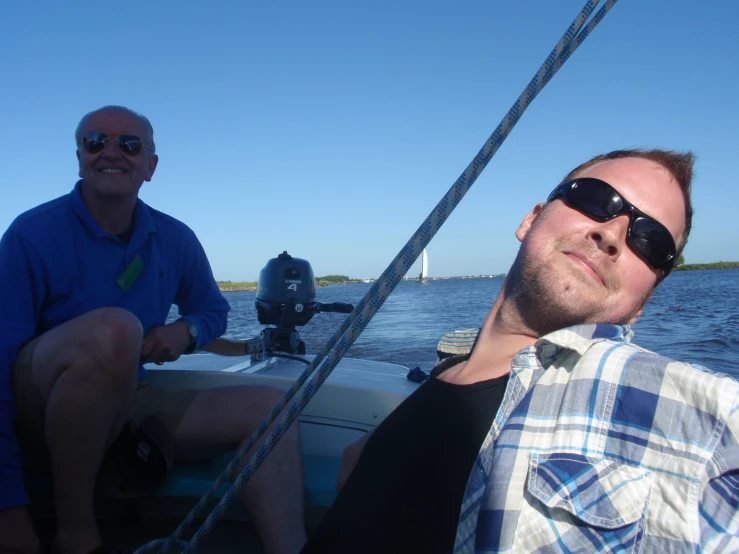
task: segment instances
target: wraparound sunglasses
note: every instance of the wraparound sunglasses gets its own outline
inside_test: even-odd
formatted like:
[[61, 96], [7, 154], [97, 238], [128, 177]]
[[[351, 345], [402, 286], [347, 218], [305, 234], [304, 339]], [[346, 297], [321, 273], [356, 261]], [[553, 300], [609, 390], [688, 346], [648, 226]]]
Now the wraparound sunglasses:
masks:
[[651, 267], [662, 271], [661, 280], [669, 274], [673, 267], [676, 257], [676, 246], [671, 233], [663, 224], [641, 211], [625, 199], [619, 192], [606, 182], [596, 178], [582, 177], [565, 182], [555, 188], [548, 198], [548, 202], [561, 197], [567, 205], [598, 221], [605, 222], [621, 215], [628, 215], [630, 219], [627, 236], [627, 242], [633, 251]]

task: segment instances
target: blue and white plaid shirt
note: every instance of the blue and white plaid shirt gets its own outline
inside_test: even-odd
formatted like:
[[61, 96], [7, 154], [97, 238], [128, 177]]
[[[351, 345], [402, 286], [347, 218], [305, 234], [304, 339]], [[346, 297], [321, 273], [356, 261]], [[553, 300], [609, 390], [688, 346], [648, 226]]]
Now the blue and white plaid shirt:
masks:
[[473, 553], [504, 552], [586, 552], [739, 552], [739, 382], [700, 367], [670, 360], [629, 343], [632, 333], [628, 326], [584, 325], [554, 332], [516, 355], [503, 403], [481, 448], [468, 482], [458, 524], [455, 552]]

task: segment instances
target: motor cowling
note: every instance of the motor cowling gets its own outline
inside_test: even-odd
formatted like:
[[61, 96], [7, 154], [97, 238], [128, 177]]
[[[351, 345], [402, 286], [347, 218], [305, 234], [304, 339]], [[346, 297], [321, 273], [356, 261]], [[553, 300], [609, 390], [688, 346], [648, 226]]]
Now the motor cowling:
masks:
[[310, 263], [306, 260], [291, 256], [284, 250], [278, 257], [269, 260], [260, 273], [255, 303], [259, 322], [266, 325], [276, 325], [281, 328], [300, 326], [307, 324], [316, 312], [316, 290], [314, 274]]

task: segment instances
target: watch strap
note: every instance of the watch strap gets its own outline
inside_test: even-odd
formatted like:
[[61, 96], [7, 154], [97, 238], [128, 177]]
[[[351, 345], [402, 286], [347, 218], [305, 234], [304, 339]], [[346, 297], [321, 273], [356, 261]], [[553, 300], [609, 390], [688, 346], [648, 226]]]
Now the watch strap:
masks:
[[182, 354], [190, 354], [194, 351], [197, 344], [197, 328], [193, 322], [186, 318], [181, 318], [177, 321], [182, 321], [187, 327], [188, 333], [190, 338], [190, 342], [185, 350]]

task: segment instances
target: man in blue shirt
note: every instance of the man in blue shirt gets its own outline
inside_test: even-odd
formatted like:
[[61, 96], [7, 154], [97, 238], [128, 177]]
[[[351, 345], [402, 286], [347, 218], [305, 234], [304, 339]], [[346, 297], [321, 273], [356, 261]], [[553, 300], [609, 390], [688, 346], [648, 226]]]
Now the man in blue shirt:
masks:
[[[155, 419], [172, 444], [176, 458], [192, 458], [217, 448], [234, 448], [254, 431], [282, 395], [279, 391], [257, 387], [233, 387], [203, 391], [167, 389], [146, 385], [143, 363], [172, 361], [205, 345], [225, 332], [229, 305], [219, 291], [206, 256], [195, 234], [183, 223], [146, 205], [137, 197], [142, 184], [152, 178], [158, 163], [151, 124], [146, 118], [124, 107], [107, 106], [84, 116], [75, 133], [80, 180], [71, 193], [21, 214], [4, 233], [0, 246], [0, 520], [0, 551], [36, 553], [39, 544], [31, 523], [23, 481], [23, 465], [52, 471], [58, 530], [51, 550], [57, 554], [107, 553], [96, 526], [92, 499], [98, 472], [129, 421], [141, 426]], [[265, 464], [241, 495], [268, 552], [279, 553], [297, 552], [304, 541], [302, 483], [296, 426], [292, 428], [275, 450], [282, 463]], [[171, 304], [177, 304], [182, 318], [165, 326]]]

